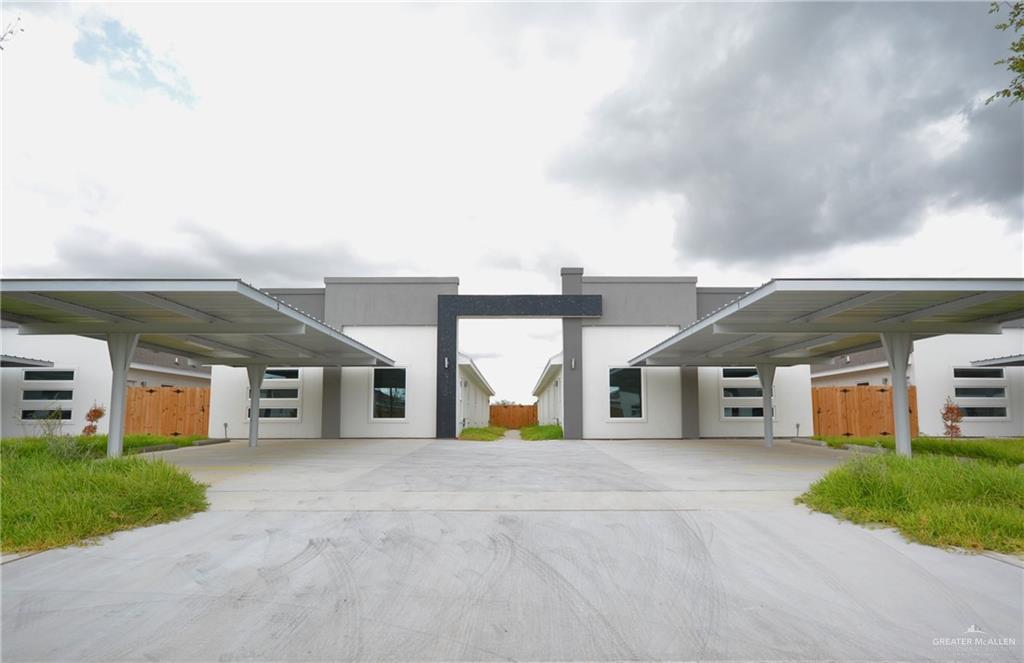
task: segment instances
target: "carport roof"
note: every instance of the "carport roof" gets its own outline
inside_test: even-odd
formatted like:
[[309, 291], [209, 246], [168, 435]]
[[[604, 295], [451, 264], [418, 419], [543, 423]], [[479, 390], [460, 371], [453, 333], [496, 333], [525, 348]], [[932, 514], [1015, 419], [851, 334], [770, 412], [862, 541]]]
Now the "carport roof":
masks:
[[138, 345], [190, 357], [202, 363], [236, 366], [259, 365], [314, 366], [393, 365], [392, 360], [311, 316], [237, 279], [0, 279], [0, 317], [19, 324], [19, 334], [70, 334], [101, 339], [112, 333], [139, 333]]
[[1006, 356], [972, 361], [971, 365], [975, 367], [1005, 367], [1024, 366], [1024, 354]]
[[51, 367], [55, 364], [51, 361], [22, 357], [13, 355], [3, 354], [0, 357], [0, 367], [8, 368], [9, 367]]
[[914, 340], [951, 333], [1000, 334], [1002, 322], [1024, 317], [1024, 279], [1000, 279], [775, 279], [744, 295], [629, 361], [631, 365], [723, 366], [760, 364], [793, 365], [820, 362], [830, 357], [880, 346], [880, 332], [907, 332]]

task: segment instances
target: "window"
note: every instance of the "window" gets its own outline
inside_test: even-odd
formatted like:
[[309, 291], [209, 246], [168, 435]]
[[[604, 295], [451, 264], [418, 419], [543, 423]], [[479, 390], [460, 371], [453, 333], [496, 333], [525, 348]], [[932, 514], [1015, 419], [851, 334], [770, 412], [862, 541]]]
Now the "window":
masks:
[[63, 409], [26, 409], [21, 411], [21, 419], [26, 421], [31, 420], [45, 420], [50, 419], [71, 420], [71, 410]]
[[[265, 408], [261, 407], [259, 410], [260, 419], [298, 419], [298, 408]], [[251, 415], [251, 408], [247, 410], [247, 417]]]
[[640, 368], [611, 368], [609, 372], [609, 391], [610, 417], [614, 419], [621, 418], [643, 418], [642, 389], [642, 373]]
[[751, 397], [761, 398], [763, 394], [762, 387], [723, 387], [723, 397], [728, 398], [753, 398]]
[[967, 398], [1003, 398], [1007, 395], [1005, 387], [955, 387], [955, 396]]
[[68, 401], [72, 400], [73, 390], [24, 390], [22, 399], [28, 401]]
[[983, 417], [1007, 417], [1007, 407], [974, 407], [968, 406], [966, 407], [960, 406], [964, 418]]
[[70, 381], [74, 379], [74, 370], [50, 370], [28, 369], [24, 371], [24, 380], [29, 381]]
[[[260, 388], [260, 399], [297, 399], [299, 396], [299, 392], [298, 388]], [[251, 399], [251, 388], [248, 393]]]
[[723, 416], [727, 418], [754, 417], [763, 417], [763, 413], [764, 411], [762, 407], [726, 407], [723, 411]]
[[757, 378], [757, 372], [756, 368], [750, 367], [743, 367], [739, 368], [722, 368], [722, 378]]
[[954, 378], [981, 379], [1000, 379], [1004, 378], [1004, 373], [1002, 368], [963, 368], [953, 368]]
[[264, 375], [264, 381], [271, 380], [284, 380], [299, 379], [299, 369], [293, 368], [268, 368]]
[[404, 419], [406, 415], [406, 368], [375, 368], [373, 373], [372, 406], [372, 419]]

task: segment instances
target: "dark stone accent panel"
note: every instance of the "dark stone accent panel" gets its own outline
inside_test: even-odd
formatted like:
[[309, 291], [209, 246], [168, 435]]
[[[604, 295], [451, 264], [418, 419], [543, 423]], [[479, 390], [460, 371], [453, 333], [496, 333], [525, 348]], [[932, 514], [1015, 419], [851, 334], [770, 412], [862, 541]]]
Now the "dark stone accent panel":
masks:
[[600, 317], [602, 309], [602, 299], [600, 295], [437, 295], [437, 329], [436, 438], [454, 438], [456, 433], [456, 414], [458, 321], [459, 317], [536, 317], [569, 318]]
[[[565, 439], [583, 439], [583, 386], [582, 341], [583, 319], [563, 319], [563, 375], [562, 384], [563, 430]], [[583, 268], [562, 268], [561, 273], [561, 286], [563, 295], [583, 295]], [[602, 315], [606, 304], [602, 294]]]

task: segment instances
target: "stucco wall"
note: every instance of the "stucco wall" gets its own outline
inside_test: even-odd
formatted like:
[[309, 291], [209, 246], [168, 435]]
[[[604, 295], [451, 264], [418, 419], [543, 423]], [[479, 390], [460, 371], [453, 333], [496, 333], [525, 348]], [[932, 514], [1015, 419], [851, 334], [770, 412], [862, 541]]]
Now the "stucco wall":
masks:
[[[77, 435], [86, 424], [84, 416], [94, 402], [109, 407], [112, 372], [106, 342], [75, 336], [20, 336], [15, 328], [3, 328], [2, 334], [4, 354], [54, 361], [53, 369], [72, 369], [76, 372], [70, 386], [73, 390], [73, 398], [70, 404], [72, 419], [62, 424], [62, 432]], [[68, 388], [67, 383], [23, 382], [24, 368], [2, 368], [0, 375], [0, 435], [7, 437], [31, 436], [39, 433], [39, 423], [20, 421], [20, 415], [23, 408], [22, 389]], [[48, 409], [56, 407], [58, 403], [36, 401], [24, 404], [24, 409]], [[107, 433], [109, 418], [105, 417], [98, 422], [98, 432]], [[69, 404], [61, 402], [60, 406], [66, 410]]]
[[357, 340], [394, 359], [397, 367], [406, 368], [406, 419], [400, 421], [374, 420], [371, 415], [372, 367], [346, 367], [342, 369], [341, 400], [341, 437], [380, 438], [431, 438], [435, 436], [436, 352], [436, 326], [345, 326], [342, 331]]
[[129, 386], [159, 387], [165, 385], [177, 387], [209, 387], [211, 383], [208, 375], [194, 375], [174, 374], [132, 366], [128, 371], [127, 382]]
[[[725, 402], [721, 395], [724, 384], [720, 367], [700, 367], [698, 374], [699, 385], [700, 431], [701, 437], [761, 437], [763, 433], [763, 422], [762, 418], [728, 418], [723, 415], [723, 408], [730, 405], [761, 407], [761, 398]], [[810, 372], [808, 366], [779, 367], [776, 372], [774, 386], [774, 405], [775, 409], [774, 434], [780, 437], [797, 435], [797, 423], [800, 435], [811, 435], [813, 427], [811, 397]], [[757, 378], [747, 381], [743, 386], [758, 386]], [[735, 380], [728, 384], [738, 384]]]
[[560, 366], [554, 376], [537, 396], [538, 416], [538, 423], [544, 425], [556, 424], [561, 425], [564, 418], [562, 407], [562, 370]]
[[[225, 436], [225, 422], [227, 426], [227, 436], [233, 438], [247, 438], [249, 427], [247, 414], [248, 406], [248, 378], [246, 369], [222, 366], [214, 366], [212, 371], [209, 433], [212, 438]], [[261, 419], [259, 427], [259, 437], [264, 438], [320, 438], [321, 426], [323, 368], [300, 368], [299, 373], [299, 419]], [[283, 402], [270, 399], [261, 399], [261, 408], [269, 408]], [[272, 386], [268, 381], [263, 388]]]
[[475, 381], [471, 372], [466, 366], [460, 364], [457, 396], [459, 403], [459, 414], [457, 428], [459, 432], [466, 427], [482, 427], [488, 425], [490, 412], [490, 395]]
[[[839, 386], [851, 386], [866, 382], [870, 385], [879, 385], [890, 384], [891, 374], [887, 366], [882, 367], [867, 367], [840, 373], [816, 376], [812, 374], [812, 384], [816, 387]], [[913, 384], [912, 369], [908, 374], [908, 380]]]
[[682, 433], [680, 406], [680, 373], [678, 367], [651, 367], [643, 369], [644, 381], [644, 416], [642, 420], [628, 419], [612, 420], [609, 415], [609, 368], [626, 366], [628, 360], [678, 331], [676, 326], [611, 327], [592, 326], [583, 328], [583, 438], [599, 439], [610, 438], [680, 438]]
[[[954, 386], [969, 386], [965, 381], [953, 379], [953, 367], [970, 367], [970, 361], [975, 360], [1024, 353], [1024, 329], [1007, 329], [1000, 335], [948, 335], [914, 342], [913, 358], [915, 383], [917, 387], [919, 425], [923, 434], [943, 434], [940, 412], [947, 396], [954, 397]], [[1007, 419], [964, 419], [961, 425], [962, 434], [966, 436], [1024, 436], [1024, 367], [1004, 367], [1005, 381], [972, 380], [970, 386], [1005, 386], [1008, 395], [1005, 400], [979, 399], [969, 402], [976, 405], [1005, 405], [1009, 411]]]

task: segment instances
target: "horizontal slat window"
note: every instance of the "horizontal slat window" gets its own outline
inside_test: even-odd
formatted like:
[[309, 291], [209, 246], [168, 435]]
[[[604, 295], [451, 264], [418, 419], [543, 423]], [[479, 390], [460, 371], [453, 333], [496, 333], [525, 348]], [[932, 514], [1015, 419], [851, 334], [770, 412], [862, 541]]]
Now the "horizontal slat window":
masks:
[[722, 368], [722, 378], [757, 378], [757, 369], [752, 367], [735, 367], [733, 368]]
[[953, 368], [954, 378], [979, 379], [1001, 379], [1005, 376], [1002, 368], [971, 368], [966, 367], [962, 368]]
[[285, 380], [298, 379], [299, 375], [299, 369], [295, 368], [270, 368], [265, 371], [264, 380]]
[[955, 396], [965, 398], [1003, 398], [1007, 395], [1005, 387], [955, 387]]
[[759, 418], [763, 417], [763, 407], [728, 407], [723, 409], [723, 415], [727, 418], [734, 418], [755, 417]]
[[995, 417], [1003, 418], [1007, 416], [1007, 407], [983, 407], [959, 406], [964, 418]]
[[[296, 388], [260, 388], [260, 399], [297, 399], [299, 396], [299, 390]], [[248, 393], [248, 397], [251, 397], [251, 389]]]
[[728, 398], [758, 398], [762, 397], [763, 393], [762, 389], [759, 387], [723, 387], [723, 397]]
[[51, 419], [70, 420], [72, 414], [70, 409], [63, 409], [59, 410], [53, 409], [26, 409], [21, 411], [21, 420], [34, 421]]
[[28, 369], [24, 371], [24, 380], [29, 381], [70, 381], [74, 379], [74, 370], [60, 370], [38, 369]]
[[73, 394], [73, 390], [25, 390], [23, 393], [23, 400], [28, 401], [68, 401], [72, 400]]
[[[261, 419], [298, 419], [298, 408], [259, 408], [259, 415]], [[251, 408], [247, 412], [247, 416], [251, 416]]]

